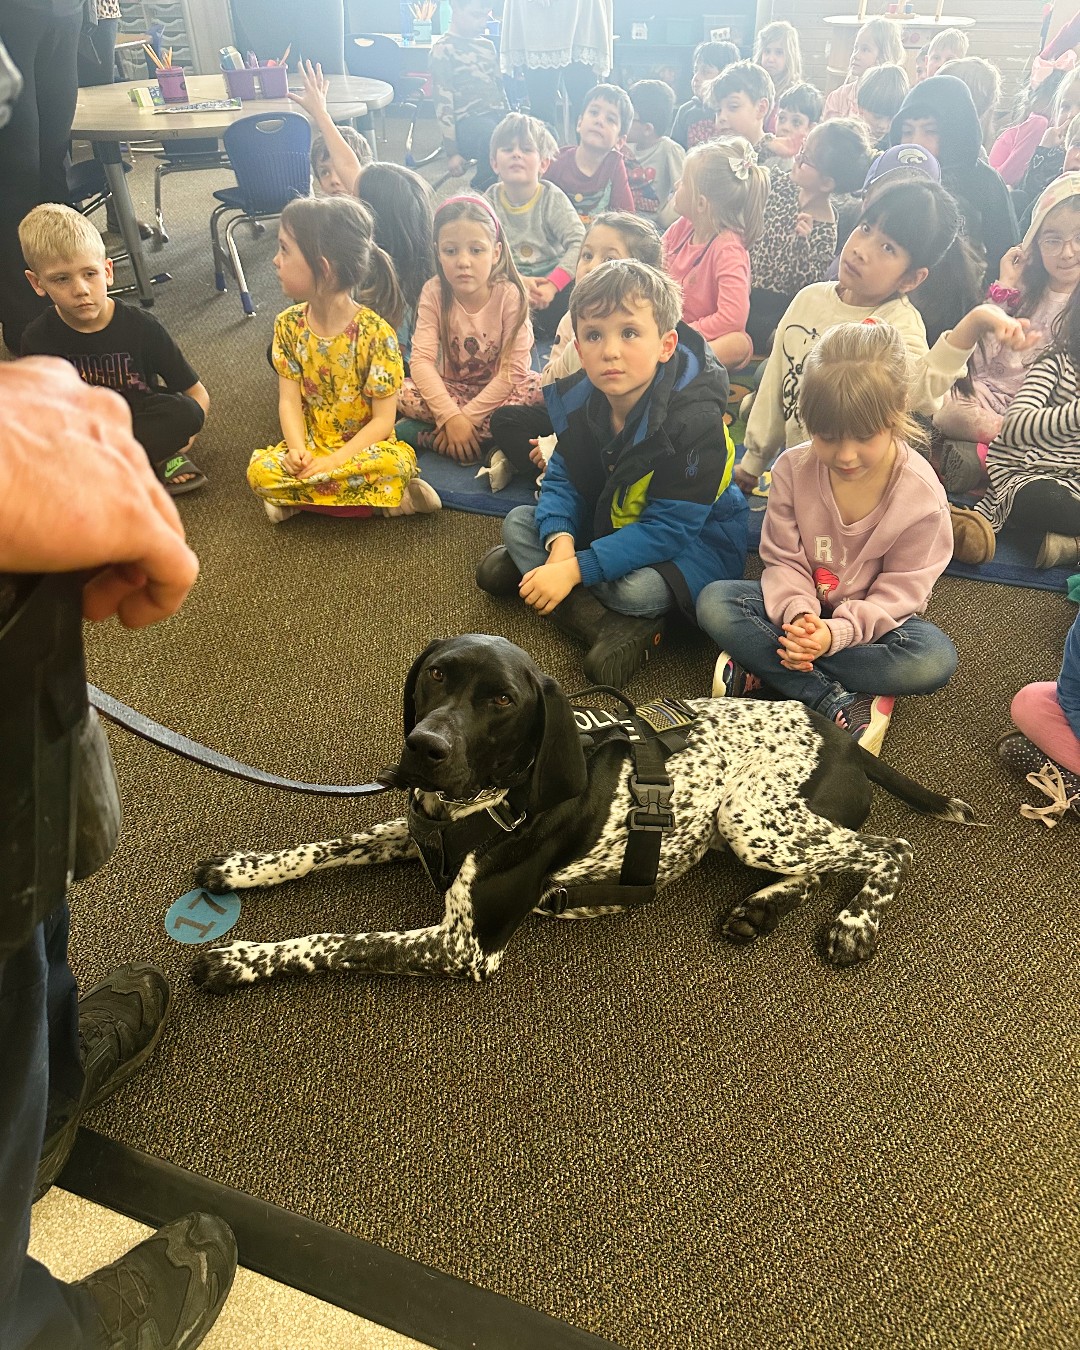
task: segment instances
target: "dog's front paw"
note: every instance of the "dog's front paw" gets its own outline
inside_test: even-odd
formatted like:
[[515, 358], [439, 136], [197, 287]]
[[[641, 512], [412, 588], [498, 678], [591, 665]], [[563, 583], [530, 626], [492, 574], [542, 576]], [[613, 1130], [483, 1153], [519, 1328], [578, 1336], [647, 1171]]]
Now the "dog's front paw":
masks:
[[876, 954], [879, 940], [880, 921], [867, 910], [853, 911], [845, 908], [836, 917], [825, 936], [825, 957], [832, 965], [845, 966], [868, 960]]
[[744, 945], [751, 943], [759, 937], [771, 933], [777, 926], [779, 918], [775, 904], [767, 901], [756, 901], [751, 898], [732, 909], [721, 926], [720, 933], [723, 938], [735, 944]]
[[259, 949], [257, 944], [238, 942], [221, 947], [211, 948], [197, 957], [190, 970], [192, 982], [197, 986], [213, 993], [222, 993], [242, 985], [255, 983], [260, 977], [256, 955]]

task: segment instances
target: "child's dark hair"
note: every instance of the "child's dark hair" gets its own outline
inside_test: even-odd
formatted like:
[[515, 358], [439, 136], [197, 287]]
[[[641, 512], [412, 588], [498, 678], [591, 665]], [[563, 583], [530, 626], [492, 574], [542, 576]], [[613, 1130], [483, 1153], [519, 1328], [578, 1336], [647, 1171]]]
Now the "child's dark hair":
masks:
[[582, 319], [607, 317], [631, 300], [648, 305], [652, 311], [658, 329], [661, 334], [674, 330], [680, 319], [682, 308], [682, 290], [678, 283], [664, 272], [633, 259], [613, 259], [601, 264], [573, 289], [569, 309], [575, 334]]
[[[1042, 252], [1038, 245], [1038, 240], [1043, 230], [1056, 214], [1064, 207], [1075, 211], [1080, 208], [1080, 194], [1064, 199], [1048, 212], [1035, 235], [1032, 246], [1024, 250], [1024, 261], [1020, 277], [1020, 300], [1014, 311], [1016, 317], [1029, 317], [1045, 295], [1051, 279], [1043, 261]], [[1054, 324], [1059, 324], [1062, 318], [1059, 314]], [[1073, 122], [1080, 122], [1080, 115]]]
[[907, 295], [922, 317], [930, 346], [982, 299], [982, 265], [970, 243], [960, 235], [962, 219], [955, 200], [940, 184], [924, 178], [890, 183], [886, 174], [879, 189], [874, 185], [868, 190], [860, 221], [878, 228], [909, 254], [912, 270], [929, 269], [933, 275]]
[[620, 122], [620, 135], [625, 137], [634, 118], [634, 108], [627, 91], [619, 86], [608, 83], [599, 83], [588, 91], [582, 103], [582, 108], [587, 108], [590, 103], [597, 100], [609, 103], [618, 111]]
[[492, 245], [501, 245], [500, 254], [490, 273], [491, 286], [506, 282], [516, 290], [519, 297], [519, 310], [513, 331], [508, 338], [500, 355], [500, 369], [509, 361], [515, 339], [527, 318], [529, 309], [527, 292], [509, 247], [503, 238], [501, 226], [493, 207], [482, 197], [466, 194], [445, 200], [435, 212], [433, 235], [436, 247], [437, 272], [441, 293], [441, 305], [439, 327], [440, 344], [444, 357], [450, 350], [449, 316], [454, 300], [453, 290], [438, 260], [438, 240], [440, 231], [449, 224], [463, 220], [480, 225], [490, 237]]
[[894, 118], [909, 91], [909, 82], [906, 70], [900, 65], [888, 63], [870, 68], [860, 77], [856, 89], [857, 106], [876, 116]]
[[820, 123], [824, 104], [824, 96], [816, 86], [806, 82], [802, 82], [791, 86], [777, 97], [777, 108], [805, 116], [813, 124]]
[[281, 225], [293, 239], [316, 279], [317, 289], [351, 292], [360, 302], [373, 310], [395, 328], [402, 322], [404, 303], [392, 260], [375, 242], [373, 214], [355, 198], [354, 197], [298, 198], [287, 203], [281, 215]]
[[607, 211], [592, 217], [583, 240], [583, 246], [592, 230], [600, 226], [615, 230], [622, 238], [630, 256], [657, 269], [662, 268], [662, 244], [660, 236], [651, 220], [623, 211]]
[[729, 66], [739, 61], [740, 57], [739, 47], [729, 41], [706, 41], [698, 44], [693, 53], [692, 68], [708, 65], [721, 73]]
[[436, 271], [433, 245], [431, 191], [426, 182], [415, 172], [403, 166], [377, 160], [365, 168], [357, 188], [358, 197], [369, 207], [374, 218], [376, 243], [392, 258], [406, 305], [410, 312], [414, 311], [423, 285]]
[[868, 127], [860, 120], [852, 118], [834, 118], [823, 122], [813, 129], [813, 162], [819, 173], [833, 181], [835, 193], [854, 193], [860, 189], [876, 152]]
[[[355, 155], [362, 169], [371, 163], [373, 159], [371, 147], [366, 138], [353, 128], [348, 126], [343, 126], [338, 128], [342, 137]], [[310, 163], [313, 174], [318, 177], [321, 166], [332, 158], [324, 136], [318, 134], [312, 139], [310, 153]]]
[[771, 106], [775, 100], [775, 89], [771, 78], [764, 68], [749, 60], [741, 60], [728, 67], [709, 84], [705, 97], [707, 105], [716, 109], [724, 97], [743, 92], [754, 104], [765, 100]]
[[636, 120], [651, 125], [658, 136], [667, 136], [670, 132], [674, 117], [675, 105], [675, 96], [671, 86], [661, 80], [648, 79], [635, 82], [629, 88], [628, 93]]

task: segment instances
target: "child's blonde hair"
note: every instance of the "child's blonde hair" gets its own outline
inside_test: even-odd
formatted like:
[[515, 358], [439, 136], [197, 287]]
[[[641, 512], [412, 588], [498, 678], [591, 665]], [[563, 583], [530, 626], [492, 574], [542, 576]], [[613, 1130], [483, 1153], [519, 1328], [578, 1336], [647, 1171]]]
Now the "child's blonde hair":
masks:
[[960, 79], [969, 89], [982, 128], [984, 147], [988, 145], [992, 137], [994, 116], [1001, 92], [1001, 78], [997, 68], [983, 58], [975, 56], [967, 56], [945, 62], [938, 70], [938, 75], [948, 75]]
[[659, 270], [662, 266], [662, 245], [660, 236], [651, 220], [623, 211], [606, 211], [592, 217], [582, 243], [583, 248], [589, 236], [596, 227], [604, 227], [614, 230], [620, 235], [631, 257]]
[[542, 121], [529, 115], [521, 113], [509, 113], [495, 127], [490, 140], [490, 156], [492, 160], [497, 150], [511, 150], [516, 143], [524, 150], [535, 150], [543, 160], [550, 161], [558, 155], [558, 143]]
[[1076, 114], [1070, 122], [1066, 131], [1064, 146], [1066, 154], [1078, 143], [1080, 143], [1080, 114]]
[[49, 262], [66, 262], [82, 254], [88, 254], [98, 260], [105, 260], [106, 252], [101, 234], [88, 219], [70, 206], [54, 203], [46, 203], [35, 207], [23, 218], [18, 227], [18, 237], [27, 268], [37, 274]]
[[489, 234], [493, 245], [501, 244], [500, 256], [493, 266], [489, 280], [492, 286], [502, 283], [510, 284], [519, 294], [519, 310], [512, 333], [508, 337], [500, 354], [499, 366], [502, 370], [510, 359], [514, 342], [528, 315], [528, 295], [510, 249], [503, 236], [502, 227], [492, 206], [484, 198], [474, 195], [465, 194], [447, 199], [435, 211], [433, 232], [437, 273], [439, 278], [441, 295], [439, 334], [444, 362], [450, 351], [449, 315], [454, 301], [453, 291], [442, 267], [438, 245], [440, 230], [447, 225], [462, 220], [478, 224]]
[[1052, 122], [1055, 126], [1060, 122], [1061, 110], [1067, 98], [1073, 93], [1080, 81], [1080, 68], [1076, 68], [1066, 74], [1061, 83], [1054, 98]]
[[728, 140], [710, 141], [693, 148], [686, 157], [683, 176], [689, 175], [693, 192], [705, 198], [710, 222], [717, 233], [729, 228], [740, 235], [746, 249], [751, 251], [760, 239], [764, 229], [764, 210], [770, 187], [769, 173], [757, 163], [754, 149], [744, 137], [734, 137]]
[[868, 440], [887, 429], [900, 440], [918, 444], [924, 436], [909, 412], [912, 375], [910, 358], [902, 337], [895, 327], [880, 321], [838, 324], [827, 329], [805, 358], [799, 394], [799, 418], [812, 436]]
[[947, 28], [936, 34], [929, 44], [927, 52], [927, 58], [928, 62], [935, 57], [940, 57], [947, 51], [952, 59], [960, 59], [967, 55], [969, 47], [969, 39], [965, 32], [956, 28]]
[[855, 42], [858, 43], [859, 38], [865, 37], [872, 41], [878, 52], [878, 64], [904, 64], [905, 55], [898, 24], [893, 20], [886, 17], [877, 17], [866, 22], [857, 32]]
[[784, 74], [779, 81], [773, 81], [777, 96], [802, 81], [801, 50], [797, 31], [791, 23], [783, 20], [778, 20], [766, 24], [758, 34], [754, 49], [754, 61], [760, 63], [761, 56], [766, 46], [779, 44], [784, 49], [785, 69]]

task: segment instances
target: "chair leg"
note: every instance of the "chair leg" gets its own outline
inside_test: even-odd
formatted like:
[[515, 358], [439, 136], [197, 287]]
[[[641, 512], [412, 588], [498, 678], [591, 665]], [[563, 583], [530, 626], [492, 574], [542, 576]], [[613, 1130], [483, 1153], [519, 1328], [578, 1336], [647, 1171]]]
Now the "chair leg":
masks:
[[220, 292], [225, 292], [227, 288], [225, 274], [226, 255], [222, 247], [219, 234], [221, 216], [231, 208], [221, 203], [213, 211], [210, 218], [210, 229], [215, 275], [215, 287]]
[[155, 243], [159, 246], [170, 241], [164, 225], [162, 205], [162, 177], [169, 171], [164, 163], [159, 163], [155, 165], [154, 184], [154, 207], [156, 226], [154, 230]]
[[242, 306], [247, 317], [254, 317], [256, 312], [249, 292], [240, 257], [234, 237], [234, 232], [236, 228], [242, 221], [249, 220], [247, 216], [242, 214], [232, 217], [225, 229], [225, 242], [238, 284]]

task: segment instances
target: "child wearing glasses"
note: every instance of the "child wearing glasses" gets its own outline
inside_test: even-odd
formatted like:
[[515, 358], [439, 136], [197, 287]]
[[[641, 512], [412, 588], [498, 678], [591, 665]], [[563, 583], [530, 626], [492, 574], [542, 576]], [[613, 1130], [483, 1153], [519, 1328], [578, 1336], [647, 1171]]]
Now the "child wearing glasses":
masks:
[[[1010, 249], [1001, 261], [998, 279], [989, 289], [988, 298], [1017, 317], [1028, 318], [1031, 327], [1049, 341], [1080, 276], [1080, 171], [1063, 175], [1044, 191], [1034, 209], [1032, 223], [1021, 245]], [[1021, 352], [999, 344], [990, 336], [973, 355], [969, 379], [957, 382], [934, 417], [936, 429], [946, 438], [940, 454], [939, 470], [948, 491], [969, 492], [986, 483], [985, 468], [989, 444], [1001, 434], [1007, 412], [1022, 386], [1041, 348]]]
[[767, 353], [775, 328], [797, 292], [805, 286], [826, 279], [837, 244], [837, 218], [830, 200], [834, 193], [852, 194], [861, 187], [875, 151], [864, 123], [854, 119], [832, 119], [811, 130], [788, 175], [775, 166], [770, 169], [772, 184], [764, 209], [764, 233], [751, 252], [752, 285], [747, 330], [756, 353]]

